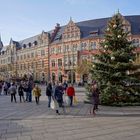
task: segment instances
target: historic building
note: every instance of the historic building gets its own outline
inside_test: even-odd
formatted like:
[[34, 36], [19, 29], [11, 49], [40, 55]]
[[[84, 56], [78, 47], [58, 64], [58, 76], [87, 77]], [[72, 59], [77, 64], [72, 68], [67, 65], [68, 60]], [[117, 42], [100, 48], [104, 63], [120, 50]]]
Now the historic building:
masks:
[[[86, 72], [85, 75], [79, 75], [76, 71], [77, 66], [85, 59], [90, 61], [94, 61], [94, 54], [98, 53], [98, 49], [100, 48], [100, 44], [104, 38], [104, 32], [107, 26], [107, 23], [110, 18], [104, 18], [100, 19], [90, 20], [74, 23], [71, 18], [67, 25], [61, 27], [58, 23], [53, 30], [46, 32], [42, 31], [42, 33], [33, 37], [25, 39], [21, 41], [15, 41], [11, 39], [8, 46], [4, 46], [0, 38], [0, 79], [9, 79], [12, 77], [22, 77], [24, 74], [33, 76], [34, 80], [38, 80], [42, 81], [47, 80], [57, 80], [62, 81], [67, 80], [71, 82], [77, 82], [81, 81], [86, 80]], [[140, 15], [134, 16], [123, 16], [120, 14], [123, 20], [124, 28], [125, 30], [130, 32], [128, 39], [132, 41], [135, 46], [137, 46], [136, 53], [137, 58], [136, 63], [140, 63]]]

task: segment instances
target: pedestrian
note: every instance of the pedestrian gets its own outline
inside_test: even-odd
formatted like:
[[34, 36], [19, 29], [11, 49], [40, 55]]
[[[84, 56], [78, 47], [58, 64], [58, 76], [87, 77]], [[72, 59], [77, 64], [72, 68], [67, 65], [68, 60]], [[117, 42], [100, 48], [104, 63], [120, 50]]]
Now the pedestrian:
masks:
[[39, 100], [41, 95], [41, 90], [37, 84], [36, 84], [33, 89], [32, 92], [35, 97], [36, 104], [38, 105], [39, 104]]
[[18, 88], [18, 93], [20, 98], [20, 102], [22, 102], [23, 99], [23, 102], [25, 102], [24, 95], [24, 89], [21, 83], [20, 84]]
[[28, 86], [27, 82], [24, 82], [24, 86], [22, 87], [24, 87], [24, 91], [26, 94], [26, 101], [29, 102], [29, 95], [28, 90]]
[[46, 89], [46, 96], [48, 96], [48, 107], [50, 108], [51, 103], [52, 91], [52, 86], [51, 82], [48, 82]]
[[4, 88], [4, 94], [7, 95], [8, 89], [7, 82], [4, 82], [4, 86], [3, 84]]
[[70, 84], [67, 89], [66, 92], [66, 93], [69, 98], [70, 102], [70, 106], [74, 105], [73, 104], [73, 96], [75, 96], [75, 90], [72, 84]]
[[29, 80], [27, 84], [28, 86], [27, 90], [28, 96], [28, 102], [32, 102], [32, 92], [34, 84], [32, 80]]
[[0, 96], [2, 92], [2, 82], [0, 80]]
[[100, 93], [96, 82], [94, 81], [93, 85], [92, 83], [91, 92], [91, 99], [92, 107], [90, 109], [90, 114], [96, 115], [95, 111], [99, 110], [98, 109], [99, 101], [99, 95]]
[[55, 97], [55, 92], [57, 85], [58, 87], [58, 82], [55, 83], [53, 80], [52, 87], [52, 102], [53, 100], [52, 104], [54, 101], [54, 108], [51, 109], [55, 109], [56, 113], [56, 114], [60, 115], [58, 108], [58, 103]]
[[11, 96], [11, 102], [13, 102], [13, 97], [14, 99], [16, 104], [16, 92], [17, 94], [15, 83], [13, 83], [9, 89], [8, 92]]
[[60, 108], [61, 106], [63, 109], [64, 114], [65, 112], [65, 108], [63, 102], [63, 98], [64, 90], [62, 84], [63, 83], [58, 83], [60, 84], [56, 86], [55, 91], [55, 92], [54, 96]]

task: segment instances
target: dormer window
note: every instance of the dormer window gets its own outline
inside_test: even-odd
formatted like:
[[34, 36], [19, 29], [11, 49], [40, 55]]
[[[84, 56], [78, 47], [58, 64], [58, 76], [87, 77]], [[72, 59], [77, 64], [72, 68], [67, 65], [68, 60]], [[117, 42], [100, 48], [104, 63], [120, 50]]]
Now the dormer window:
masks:
[[94, 30], [90, 32], [90, 35], [98, 35], [98, 30]]
[[24, 43], [23, 48], [26, 48], [26, 44], [25, 45]]
[[35, 47], [38, 43], [37, 41], [34, 41], [34, 42]]
[[28, 45], [30, 48], [32, 44], [30, 43]]

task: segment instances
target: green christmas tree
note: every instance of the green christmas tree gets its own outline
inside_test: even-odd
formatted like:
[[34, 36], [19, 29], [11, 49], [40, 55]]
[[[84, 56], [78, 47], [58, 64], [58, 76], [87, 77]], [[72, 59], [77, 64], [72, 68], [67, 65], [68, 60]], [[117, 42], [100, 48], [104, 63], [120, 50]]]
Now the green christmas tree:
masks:
[[95, 55], [96, 60], [97, 61], [93, 62], [93, 67], [91, 71], [93, 76], [93, 79], [97, 81], [99, 85], [101, 92], [101, 102], [104, 104], [112, 104], [116, 103], [117, 104], [121, 102], [121, 103], [132, 102], [138, 102], [138, 98], [135, 98], [136, 94], [140, 94], [139, 88], [140, 87], [136, 85], [139, 83], [138, 75], [140, 75], [140, 73], [138, 70], [140, 67], [139, 65], [135, 65], [134, 62], [136, 58], [135, 57], [135, 53], [134, 53], [136, 48], [133, 46], [131, 41], [128, 41], [129, 32], [125, 30], [125, 28], [123, 24], [123, 20], [122, 16], [118, 13], [113, 16], [109, 21], [107, 27], [105, 31], [105, 36], [104, 40], [101, 44], [100, 51], [99, 49], [99, 54]]

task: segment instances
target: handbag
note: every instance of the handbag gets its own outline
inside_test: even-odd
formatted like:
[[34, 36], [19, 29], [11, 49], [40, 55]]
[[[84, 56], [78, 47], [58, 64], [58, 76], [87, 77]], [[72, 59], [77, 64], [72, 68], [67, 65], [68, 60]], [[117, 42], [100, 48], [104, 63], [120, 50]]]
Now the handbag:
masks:
[[74, 95], [73, 100], [74, 104], [77, 104], [78, 102], [76, 95], [75, 97]]
[[51, 102], [51, 105], [50, 105], [52, 109], [55, 109], [55, 104], [53, 99]]
[[67, 96], [65, 96], [65, 101], [67, 105], [70, 105], [70, 98]]

